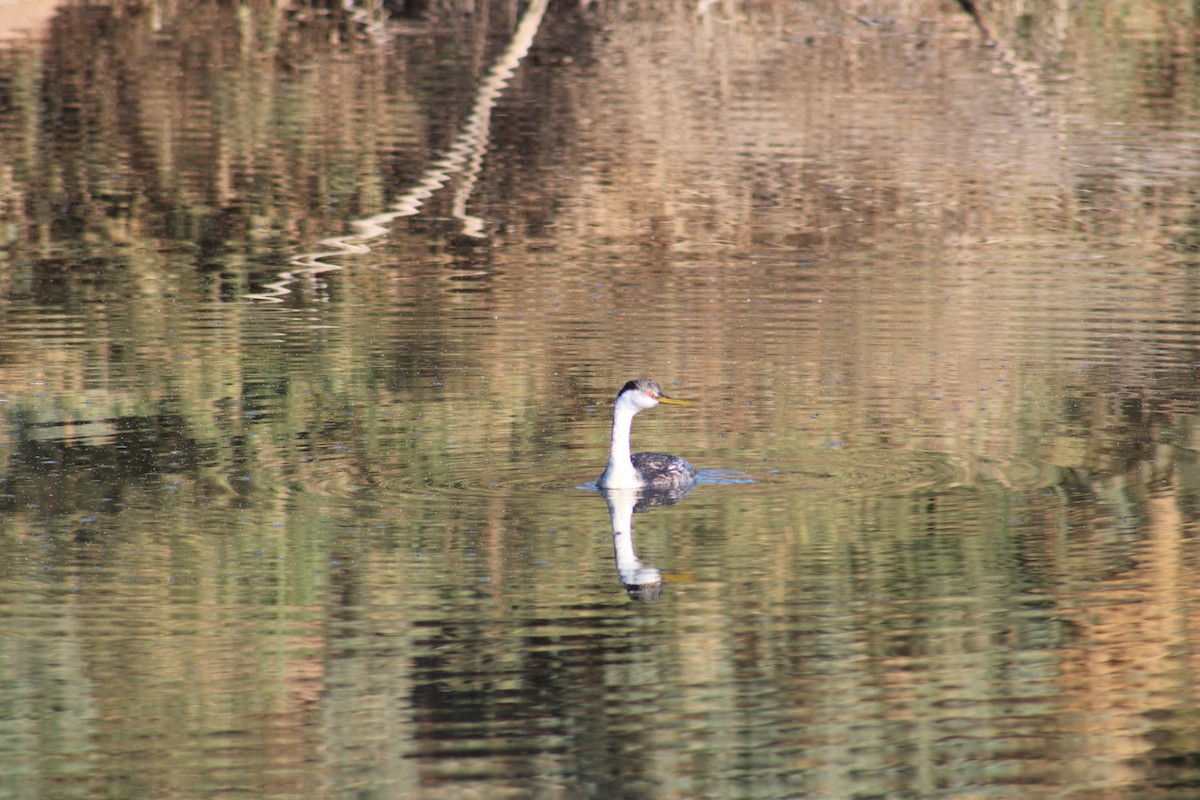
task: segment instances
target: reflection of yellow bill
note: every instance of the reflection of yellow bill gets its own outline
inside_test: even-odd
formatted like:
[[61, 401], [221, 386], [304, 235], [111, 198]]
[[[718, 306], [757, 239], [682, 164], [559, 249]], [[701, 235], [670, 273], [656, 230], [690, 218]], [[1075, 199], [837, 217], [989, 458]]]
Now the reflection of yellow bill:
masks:
[[666, 583], [683, 583], [694, 582], [696, 579], [696, 574], [691, 572], [685, 572], [683, 573], [662, 573], [662, 580]]

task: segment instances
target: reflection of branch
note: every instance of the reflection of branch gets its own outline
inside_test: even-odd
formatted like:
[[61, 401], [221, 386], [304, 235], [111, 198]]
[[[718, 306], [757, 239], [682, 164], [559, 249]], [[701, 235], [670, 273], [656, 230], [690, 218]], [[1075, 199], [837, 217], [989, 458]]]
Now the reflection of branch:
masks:
[[[1001, 62], [1005, 64], [1027, 98], [1040, 104], [1041, 93], [1036, 73], [1036, 66], [1021, 59], [1010, 45], [994, 33], [974, 0], [958, 0], [960, 7], [971, 17], [982, 37], [982, 43], [986, 46], [995, 48]], [[1037, 111], [1044, 112], [1045, 108], [1038, 108]]]
[[973, 20], [984, 38], [985, 42], [992, 42], [992, 36], [974, 0], [957, 0], [960, 6]]
[[372, 3], [370, 8], [360, 8], [354, 0], [343, 0], [343, 8], [353, 20], [363, 27], [367, 34], [377, 42], [385, 42], [389, 37], [384, 21], [388, 15], [386, 10], [382, 8], [381, 4]]
[[463, 176], [452, 206], [452, 215], [462, 221], [462, 232], [473, 237], [482, 237], [483, 221], [466, 213], [466, 206], [477, 179], [490, 135], [491, 113], [507, 83], [532, 45], [549, 0], [533, 0], [526, 10], [507, 49], [503, 52], [479, 85], [471, 112], [449, 149], [426, 169], [419, 181], [383, 213], [350, 222], [351, 233], [321, 240], [317, 243], [327, 250], [299, 255], [290, 262], [294, 269], [279, 272], [279, 279], [264, 286], [262, 292], [246, 295], [248, 299], [278, 302], [291, 291], [288, 287], [297, 281], [314, 278], [321, 273], [343, 269], [340, 265], [325, 260], [336, 256], [371, 252], [367, 241], [387, 235], [389, 224], [398, 218], [416, 215], [427, 200], [456, 174]]

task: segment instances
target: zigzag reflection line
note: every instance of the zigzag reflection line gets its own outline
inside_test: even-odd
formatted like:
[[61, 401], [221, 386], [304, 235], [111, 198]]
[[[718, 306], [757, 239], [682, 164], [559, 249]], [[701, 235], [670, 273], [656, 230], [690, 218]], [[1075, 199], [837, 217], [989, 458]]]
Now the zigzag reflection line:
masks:
[[290, 286], [304, 280], [314, 281], [323, 273], [341, 270], [343, 266], [326, 259], [371, 252], [368, 241], [388, 235], [390, 224], [399, 218], [417, 215], [428, 199], [449, 183], [454, 175], [461, 174], [462, 178], [452, 203], [452, 216], [461, 221], [461, 232], [475, 238], [483, 237], [484, 220], [465, 211], [481, 170], [490, 134], [491, 114], [503, 91], [533, 44], [548, 4], [548, 0], [535, 0], [526, 9], [508, 46], [484, 77], [476, 91], [471, 111], [451, 146], [427, 167], [421, 179], [382, 213], [350, 222], [351, 233], [319, 240], [316, 244], [326, 250], [302, 254], [288, 261], [292, 269], [278, 272], [278, 279], [264, 285], [261, 292], [244, 295], [246, 299], [280, 303], [291, 291]]

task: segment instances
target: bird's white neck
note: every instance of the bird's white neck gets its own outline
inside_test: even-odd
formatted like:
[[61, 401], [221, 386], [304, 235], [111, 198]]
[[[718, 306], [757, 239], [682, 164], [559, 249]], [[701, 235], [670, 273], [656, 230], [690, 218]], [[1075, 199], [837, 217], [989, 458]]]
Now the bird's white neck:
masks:
[[615, 488], [639, 488], [643, 482], [632, 464], [630, 438], [632, 420], [638, 409], [618, 401], [614, 409], [609, 461], [606, 469], [599, 480], [599, 486], [606, 489]]

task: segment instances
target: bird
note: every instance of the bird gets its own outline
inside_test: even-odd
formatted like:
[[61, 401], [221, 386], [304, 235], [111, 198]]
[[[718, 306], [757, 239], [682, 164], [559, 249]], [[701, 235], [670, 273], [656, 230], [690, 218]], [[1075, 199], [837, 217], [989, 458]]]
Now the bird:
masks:
[[615, 398], [609, 460], [606, 468], [598, 480], [599, 489], [674, 489], [690, 486], [696, 479], [696, 469], [684, 459], [670, 454], [654, 452], [642, 452], [631, 455], [630, 434], [633, 417], [641, 411], [663, 404], [693, 406], [691, 402], [667, 397], [658, 383], [649, 379], [636, 379], [626, 383]]

